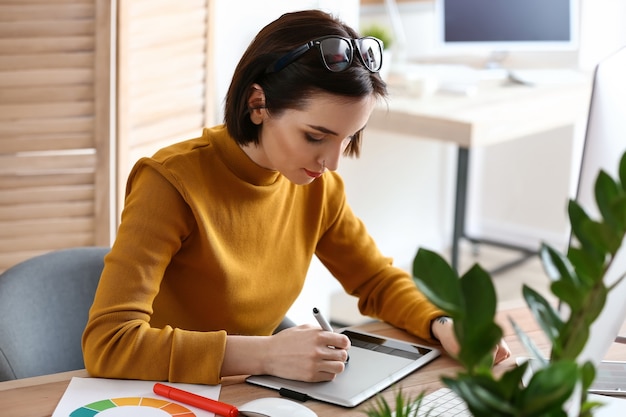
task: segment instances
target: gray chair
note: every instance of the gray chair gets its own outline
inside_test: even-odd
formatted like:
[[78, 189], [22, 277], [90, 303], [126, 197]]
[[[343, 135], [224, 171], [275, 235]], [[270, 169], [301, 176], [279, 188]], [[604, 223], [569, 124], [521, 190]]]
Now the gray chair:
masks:
[[[84, 368], [81, 344], [81, 338], [104, 264], [103, 259], [110, 249], [105, 247], [81, 247], [56, 251], [29, 259], [11, 268], [0, 275], [0, 381], [10, 380]], [[287, 316], [275, 332], [296, 325]]]
[[284, 317], [282, 322], [279, 325], [274, 331], [273, 334], [275, 334], [281, 331], [291, 327], [295, 327], [297, 324], [287, 317]]
[[5, 271], [0, 277], [0, 381], [29, 377], [84, 368], [81, 346], [81, 337], [88, 318], [88, 314], [103, 267], [103, 258], [110, 249], [105, 247], [78, 247], [55, 251], [29, 259]]

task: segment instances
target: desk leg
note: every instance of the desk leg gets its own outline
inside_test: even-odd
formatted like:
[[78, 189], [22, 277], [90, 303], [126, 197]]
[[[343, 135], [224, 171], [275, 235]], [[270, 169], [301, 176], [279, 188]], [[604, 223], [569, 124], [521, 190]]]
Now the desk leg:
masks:
[[480, 239], [467, 236], [465, 229], [469, 167], [469, 162], [470, 152], [469, 148], [458, 147], [457, 167], [454, 217], [453, 232], [451, 246], [451, 267], [458, 272], [459, 258], [459, 242], [464, 238], [468, 240], [473, 244], [484, 244], [521, 252], [521, 256], [513, 260], [503, 264], [489, 272], [493, 275], [505, 271], [527, 261], [537, 255], [537, 251], [518, 246], [486, 239]]
[[459, 255], [459, 243], [465, 232], [465, 218], [467, 198], [468, 175], [469, 169], [469, 148], [459, 147], [457, 157], [456, 191], [452, 242], [451, 259], [451, 264], [452, 268], [458, 271]]

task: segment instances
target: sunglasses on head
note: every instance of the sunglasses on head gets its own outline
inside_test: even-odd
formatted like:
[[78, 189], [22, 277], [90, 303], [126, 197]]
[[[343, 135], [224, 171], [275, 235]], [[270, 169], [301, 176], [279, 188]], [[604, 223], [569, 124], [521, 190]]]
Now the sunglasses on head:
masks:
[[271, 73], [278, 72], [297, 60], [305, 53], [312, 48], [317, 47], [320, 53], [320, 57], [325, 67], [332, 72], [340, 72], [349, 68], [353, 60], [354, 52], [356, 49], [360, 62], [371, 72], [378, 72], [382, 65], [382, 58], [383, 44], [381, 40], [373, 37], [366, 37], [354, 39], [331, 35], [312, 40], [288, 53], [277, 60], [266, 69], [265, 73]]

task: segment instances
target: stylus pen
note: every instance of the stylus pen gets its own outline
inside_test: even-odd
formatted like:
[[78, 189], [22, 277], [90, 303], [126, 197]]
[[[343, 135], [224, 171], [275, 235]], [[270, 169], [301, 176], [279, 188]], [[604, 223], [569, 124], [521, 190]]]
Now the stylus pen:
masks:
[[[330, 324], [322, 314], [318, 308], [314, 307], [313, 310], [313, 314], [315, 318], [316, 319], [323, 330], [331, 332], [334, 332], [334, 330]], [[348, 354], [346, 362], [350, 359]]]
[[221, 416], [230, 417], [239, 417], [239, 410], [234, 406], [186, 391], [159, 383], [155, 383], [153, 389], [154, 393], [167, 398], [205, 410], [209, 411]]
[[315, 318], [323, 330], [331, 332], [334, 332], [334, 330], [330, 324], [326, 319], [321, 313], [318, 308], [314, 307], [313, 310], [313, 314]]

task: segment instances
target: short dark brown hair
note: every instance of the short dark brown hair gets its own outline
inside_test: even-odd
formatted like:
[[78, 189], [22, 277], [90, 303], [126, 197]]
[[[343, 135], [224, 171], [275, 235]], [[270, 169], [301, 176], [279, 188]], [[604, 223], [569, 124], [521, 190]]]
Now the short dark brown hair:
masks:
[[[359, 38], [358, 33], [343, 22], [329, 14], [319, 10], [307, 10], [285, 14], [262, 29], [253, 40], [243, 55], [236, 68], [225, 101], [224, 121], [230, 134], [239, 144], [258, 143], [258, 126], [251, 122], [248, 104], [248, 96], [252, 84], [257, 83], [262, 87], [265, 95], [265, 106], [268, 114], [279, 115], [287, 109], [303, 109], [311, 97], [320, 92], [358, 99], [370, 95], [385, 99], [387, 95], [386, 85], [378, 73], [371, 73], [355, 56], [350, 67], [342, 72], [331, 72], [327, 70], [319, 57], [319, 52], [313, 48], [296, 61], [278, 72], [266, 73], [266, 68], [280, 57], [314, 39], [329, 35], [336, 35], [349, 38]], [[358, 156], [360, 149], [361, 131], [353, 139], [345, 151], [345, 155]]]

